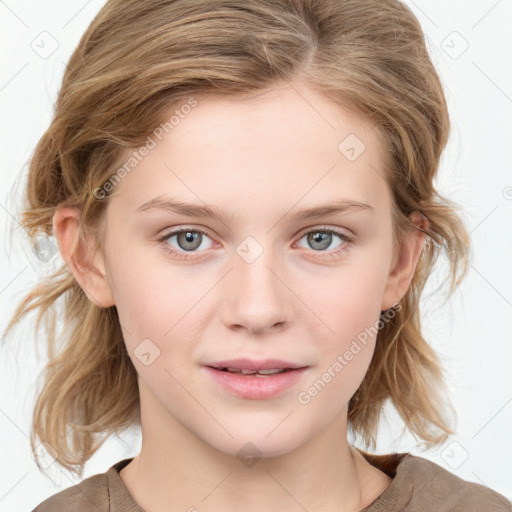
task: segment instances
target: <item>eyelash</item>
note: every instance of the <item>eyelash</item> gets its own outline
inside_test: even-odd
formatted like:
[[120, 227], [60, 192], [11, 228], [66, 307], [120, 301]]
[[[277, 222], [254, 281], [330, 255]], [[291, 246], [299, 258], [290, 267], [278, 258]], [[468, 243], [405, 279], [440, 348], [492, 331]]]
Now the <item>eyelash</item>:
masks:
[[[184, 232], [188, 232], [199, 233], [210, 238], [207, 232], [200, 229], [181, 228], [167, 233], [157, 240], [164, 246], [164, 250], [171, 255], [183, 260], [190, 259], [195, 252], [178, 251], [167, 243], [167, 240], [173, 236], [178, 235]], [[336, 229], [322, 226], [302, 233], [299, 240], [311, 233], [324, 233], [337, 235], [344, 243], [338, 248], [332, 252], [326, 252], [325, 254], [331, 257], [335, 257], [346, 250], [353, 241], [354, 238]], [[315, 252], [323, 253], [323, 251], [312, 251]]]

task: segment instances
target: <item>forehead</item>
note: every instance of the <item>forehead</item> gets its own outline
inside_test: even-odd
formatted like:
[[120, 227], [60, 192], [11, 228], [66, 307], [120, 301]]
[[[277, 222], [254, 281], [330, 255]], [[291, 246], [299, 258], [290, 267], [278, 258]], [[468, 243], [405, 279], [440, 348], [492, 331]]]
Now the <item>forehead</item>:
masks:
[[[195, 97], [195, 107], [180, 110], [179, 103], [162, 113], [162, 121], [148, 137], [151, 147], [115, 189], [111, 198], [116, 202], [121, 201], [126, 209], [133, 212], [142, 204], [166, 192], [189, 202], [213, 204], [223, 208], [233, 205], [242, 210], [249, 206], [265, 205], [292, 206], [299, 201], [302, 208], [326, 199], [346, 198], [373, 204], [377, 209], [385, 207], [388, 198], [384, 176], [384, 149], [380, 133], [372, 124], [309, 89], [293, 86], [277, 87], [248, 100], [225, 97]], [[123, 155], [126, 163], [133, 154], [132, 150]]]
[[[246, 150], [245, 156], [264, 149], [264, 155], [277, 154], [290, 159], [295, 155], [300, 156], [305, 152], [321, 151], [336, 155], [348, 148], [338, 148], [339, 144], [349, 135], [356, 145], [357, 155], [344, 154], [348, 160], [354, 161], [365, 146], [372, 146], [374, 150], [380, 151], [379, 133], [370, 121], [352, 113], [348, 109], [337, 104], [311, 90], [298, 85], [282, 85], [245, 99], [225, 97], [196, 97], [197, 105], [174, 126], [167, 138], [172, 139], [186, 150], [188, 144], [193, 145], [195, 150], [199, 145], [204, 145], [211, 149], [225, 150], [235, 158], [243, 158], [242, 150]], [[181, 108], [177, 105], [162, 115], [163, 120], [169, 119], [169, 114]], [[282, 148], [293, 150], [282, 155]]]

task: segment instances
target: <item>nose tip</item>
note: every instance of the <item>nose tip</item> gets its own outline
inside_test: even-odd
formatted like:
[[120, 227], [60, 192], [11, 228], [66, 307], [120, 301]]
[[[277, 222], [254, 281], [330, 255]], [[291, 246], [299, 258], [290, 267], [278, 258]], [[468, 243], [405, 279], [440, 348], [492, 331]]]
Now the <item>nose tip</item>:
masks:
[[291, 313], [290, 292], [276, 272], [271, 266], [276, 264], [270, 251], [264, 251], [262, 246], [254, 238], [239, 245], [242, 255], [234, 264], [233, 274], [226, 284], [225, 296], [229, 298], [226, 310], [226, 320], [232, 327], [245, 328], [254, 333], [260, 333], [270, 329], [282, 328], [290, 318]]

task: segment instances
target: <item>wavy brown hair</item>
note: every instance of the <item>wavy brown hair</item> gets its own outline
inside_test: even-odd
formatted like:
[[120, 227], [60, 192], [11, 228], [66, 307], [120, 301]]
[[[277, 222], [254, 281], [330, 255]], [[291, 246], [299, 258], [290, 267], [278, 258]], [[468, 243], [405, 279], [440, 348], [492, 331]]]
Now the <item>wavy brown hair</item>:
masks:
[[[141, 146], [171, 106], [186, 103], [187, 99], [226, 96], [247, 99], [282, 83], [301, 83], [344, 108], [370, 121], [382, 138], [388, 157], [384, 174], [393, 196], [394, 246], [398, 251], [404, 234], [412, 226], [408, 215], [417, 210], [428, 222], [425, 243], [412, 282], [394, 315], [379, 328], [375, 352], [366, 376], [349, 403], [349, 427], [373, 449], [383, 405], [389, 398], [410, 431], [430, 445], [441, 444], [452, 432], [447, 412], [454, 408], [446, 398], [444, 374], [438, 357], [421, 333], [419, 301], [426, 283], [442, 250], [449, 264], [449, 297], [465, 275], [469, 264], [470, 238], [455, 204], [440, 195], [433, 184], [449, 133], [449, 115], [440, 79], [428, 54], [420, 24], [408, 7], [394, 0], [109, 0], [91, 23], [68, 62], [50, 126], [42, 136], [31, 157], [20, 222], [32, 243], [37, 235], [52, 236], [52, 218], [58, 204], [80, 207], [80, 235], [93, 234], [100, 250], [103, 246], [101, 226], [108, 199], [98, 200], [93, 193], [111, 178], [127, 149]], [[56, 452], [59, 465], [80, 475], [85, 464], [110, 434], [140, 423], [140, 407], [136, 371], [126, 351], [116, 307], [100, 308], [89, 300], [65, 264], [37, 284], [19, 304], [7, 328], [6, 333], [30, 311], [38, 310], [36, 332], [42, 319], [46, 319], [48, 362], [42, 372], [44, 383], [35, 403], [30, 441], [33, 450], [38, 440], [47, 442]], [[58, 331], [56, 319], [65, 321]], [[63, 312], [57, 315], [55, 308], [60, 304]]]

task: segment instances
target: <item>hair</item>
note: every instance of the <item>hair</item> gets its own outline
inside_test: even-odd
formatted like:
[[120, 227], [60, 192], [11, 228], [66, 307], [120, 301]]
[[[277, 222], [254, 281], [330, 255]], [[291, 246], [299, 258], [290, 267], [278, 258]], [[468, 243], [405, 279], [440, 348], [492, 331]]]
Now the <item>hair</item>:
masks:
[[[247, 99], [281, 84], [300, 83], [376, 125], [386, 150], [385, 179], [392, 192], [393, 239], [395, 251], [400, 249], [404, 234], [411, 229], [410, 213], [417, 211], [428, 223], [423, 249], [411, 283], [399, 306], [379, 329], [374, 355], [363, 381], [348, 404], [348, 424], [367, 446], [373, 449], [385, 400], [390, 400], [410, 430], [430, 446], [443, 443], [453, 431], [446, 412], [454, 408], [446, 397], [446, 382], [439, 358], [421, 333], [419, 300], [441, 251], [447, 257], [451, 296], [467, 272], [471, 242], [456, 204], [440, 195], [433, 184], [450, 130], [449, 114], [441, 82], [428, 53], [420, 24], [409, 8], [397, 0], [243, 0], [108, 0], [87, 29], [67, 64], [51, 122], [36, 146], [30, 160], [21, 223], [32, 244], [37, 235], [53, 236], [52, 218], [59, 204], [80, 208], [79, 236], [83, 240], [91, 233], [100, 251], [103, 247], [103, 219], [109, 197], [99, 200], [94, 191], [103, 186], [122, 162], [127, 149], [141, 146], [171, 106], [183, 105], [192, 98], [225, 97]], [[38, 282], [17, 306], [6, 333], [30, 311], [37, 310], [36, 333], [44, 317], [48, 359], [43, 371], [44, 385], [38, 393], [33, 413], [30, 441], [33, 450], [38, 438], [54, 449], [59, 466], [81, 475], [83, 467], [109, 435], [140, 424], [140, 406], [136, 371], [125, 348], [116, 307], [101, 308], [90, 301], [65, 264]], [[57, 330], [55, 309], [61, 300], [64, 326]]]

